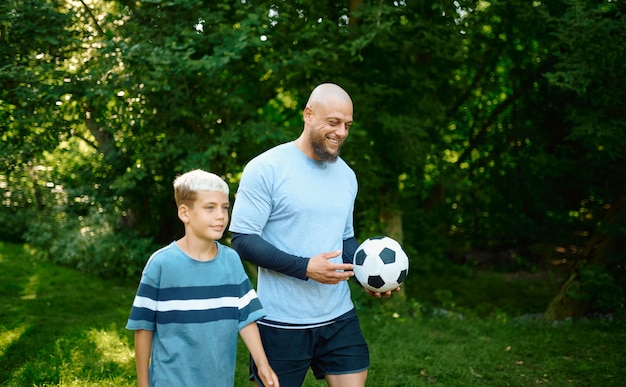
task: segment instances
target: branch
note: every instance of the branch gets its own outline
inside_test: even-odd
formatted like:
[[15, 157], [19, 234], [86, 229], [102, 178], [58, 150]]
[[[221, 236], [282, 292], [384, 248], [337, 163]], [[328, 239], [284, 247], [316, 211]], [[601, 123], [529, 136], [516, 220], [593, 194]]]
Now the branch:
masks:
[[80, 0], [80, 1], [83, 5], [86, 11], [89, 15], [90, 17], [93, 21], [97, 30], [98, 30], [101, 35], [105, 35], [105, 33], [98, 23], [98, 21], [95, 16], [92, 12], [88, 6], [84, 1], [85, 0]]
[[85, 142], [86, 144], [96, 150], [98, 150], [98, 147], [96, 143], [90, 140], [76, 131], [73, 130], [71, 133], [72, 135], [73, 136], [78, 138]]

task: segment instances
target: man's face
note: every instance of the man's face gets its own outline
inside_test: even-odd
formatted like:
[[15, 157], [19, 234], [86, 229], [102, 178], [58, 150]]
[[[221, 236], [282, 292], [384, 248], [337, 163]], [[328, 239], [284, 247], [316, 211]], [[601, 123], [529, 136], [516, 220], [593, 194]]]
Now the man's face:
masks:
[[319, 105], [314, 108], [307, 107], [308, 123], [310, 127], [309, 136], [310, 145], [314, 152], [316, 160], [334, 162], [339, 157], [340, 151], [343, 141], [347, 138], [352, 121], [352, 104], [344, 102], [331, 101], [325, 105]]

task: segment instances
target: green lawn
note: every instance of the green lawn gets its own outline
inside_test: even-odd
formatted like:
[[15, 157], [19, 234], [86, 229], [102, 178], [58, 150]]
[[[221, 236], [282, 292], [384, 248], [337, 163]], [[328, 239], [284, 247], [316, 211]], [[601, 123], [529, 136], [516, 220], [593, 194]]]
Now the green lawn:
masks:
[[[526, 386], [542, 384], [553, 386], [621, 386], [626, 382], [626, 323], [602, 320], [572, 321], [549, 325], [526, 319], [512, 319], [505, 305], [518, 305], [514, 299], [500, 307], [491, 304], [492, 295], [500, 296], [511, 293], [495, 286], [514, 288], [519, 285], [505, 281], [497, 282], [492, 275], [469, 278], [464, 282], [456, 277], [439, 283], [455, 284], [456, 289], [445, 289], [441, 305], [454, 312], [441, 313], [433, 301], [443, 296], [427, 297], [420, 301], [408, 300], [401, 294], [384, 301], [368, 299], [357, 289], [353, 289], [362, 325], [370, 346], [372, 361], [367, 386]], [[0, 386], [134, 386], [134, 363], [131, 334], [124, 327], [136, 288], [136, 281], [106, 281], [40, 260], [24, 246], [0, 243]], [[471, 289], [472, 283], [481, 291], [484, 302], [476, 306], [482, 313], [475, 313], [467, 304], [464, 314], [454, 308], [456, 296], [464, 287]], [[241, 345], [238, 358], [236, 386], [247, 386], [247, 352]], [[326, 384], [308, 377], [304, 386], [322, 386]], [[489, 283], [492, 289], [484, 291], [484, 283]]]

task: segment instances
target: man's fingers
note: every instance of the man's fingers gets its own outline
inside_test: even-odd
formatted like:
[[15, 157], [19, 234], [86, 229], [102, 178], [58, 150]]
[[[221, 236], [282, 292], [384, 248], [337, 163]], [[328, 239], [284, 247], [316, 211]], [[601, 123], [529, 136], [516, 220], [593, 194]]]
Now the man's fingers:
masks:
[[341, 250], [337, 250], [335, 251], [327, 252], [322, 254], [323, 257], [327, 259], [331, 259], [336, 257], [340, 255], [341, 254]]
[[351, 264], [345, 264], [341, 263], [343, 264], [332, 264], [332, 266], [331, 268], [336, 271], [352, 271], [353, 269], [353, 265]]

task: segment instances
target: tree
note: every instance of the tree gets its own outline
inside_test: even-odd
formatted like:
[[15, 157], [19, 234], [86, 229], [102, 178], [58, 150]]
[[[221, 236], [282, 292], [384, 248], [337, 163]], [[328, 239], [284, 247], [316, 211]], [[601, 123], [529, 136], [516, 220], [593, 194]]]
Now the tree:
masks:
[[528, 266], [539, 263], [531, 253], [535, 244], [580, 246], [572, 281], [560, 299], [581, 301], [584, 308], [549, 309], [549, 319], [596, 310], [623, 309], [623, 258], [619, 255], [624, 229], [623, 200], [626, 181], [622, 166], [626, 146], [623, 119], [624, 6], [609, 0], [583, 3], [569, 0], [548, 2], [506, 1], [307, 1], [93, 0], [70, 3], [42, 0], [9, 0], [0, 4], [0, 126], [0, 187], [6, 199], [0, 213], [14, 239], [23, 236], [58, 260], [108, 275], [135, 275], [151, 249], [181, 235], [170, 188], [175, 175], [193, 168], [203, 168], [225, 176], [234, 194], [244, 163], [265, 149], [296, 137], [302, 127], [301, 111], [311, 90], [320, 82], [336, 82], [346, 88], [355, 102], [355, 124], [341, 156], [356, 170], [360, 186], [355, 217], [360, 238], [386, 233], [404, 242], [410, 256], [419, 256], [422, 271], [440, 266], [447, 256], [460, 256], [476, 251], [515, 251]]
[[621, 166], [626, 160], [626, 130], [623, 103], [626, 97], [626, 92], [623, 87], [626, 77], [623, 70], [623, 54], [626, 50], [626, 5], [601, 1], [589, 3], [568, 2], [569, 7], [562, 17], [550, 17], [557, 40], [551, 50], [558, 61], [556, 68], [546, 75], [550, 82], [571, 95], [563, 109], [566, 121], [572, 128], [566, 140], [578, 149], [570, 178], [578, 184], [580, 207], [573, 215], [585, 234], [589, 235], [568, 279], [548, 307], [544, 317], [549, 321], [582, 316], [592, 310], [603, 312], [624, 308], [624, 291], [626, 283], [622, 269], [626, 261], [623, 256], [626, 221], [624, 215], [626, 195], [626, 174]]

